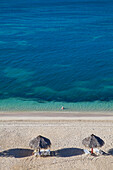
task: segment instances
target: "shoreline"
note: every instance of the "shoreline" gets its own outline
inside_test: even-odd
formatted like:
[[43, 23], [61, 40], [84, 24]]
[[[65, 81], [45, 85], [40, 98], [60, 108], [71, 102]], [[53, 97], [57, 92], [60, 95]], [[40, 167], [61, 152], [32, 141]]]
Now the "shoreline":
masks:
[[0, 117], [0, 122], [7, 121], [31, 121], [29, 122], [36, 121], [113, 121], [113, 117], [107, 117], [109, 118], [103, 117], [77, 117], [75, 118], [71, 117], [73, 118], [63, 117], [55, 117], [57, 118], [51, 117], [36, 117], [38, 118], [34, 117], [2, 117], [1, 119]]
[[34, 121], [37, 120], [35, 121], [42, 120], [106, 120], [111, 121], [109, 120], [113, 121], [113, 112], [85, 112], [87, 111], [82, 112], [62, 111], [37, 111], [39, 112], [35, 111], [22, 111], [24, 112], [20, 111], [19, 112], [17, 111], [0, 111], [0, 121], [17, 120], [21, 120], [25, 121], [27, 120], [31, 121], [30, 120]]

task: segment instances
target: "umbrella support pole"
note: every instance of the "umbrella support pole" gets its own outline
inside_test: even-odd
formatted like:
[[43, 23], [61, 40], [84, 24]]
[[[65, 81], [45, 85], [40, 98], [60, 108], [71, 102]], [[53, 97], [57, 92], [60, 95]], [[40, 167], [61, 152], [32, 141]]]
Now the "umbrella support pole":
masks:
[[93, 148], [91, 148], [91, 154], [93, 154]]

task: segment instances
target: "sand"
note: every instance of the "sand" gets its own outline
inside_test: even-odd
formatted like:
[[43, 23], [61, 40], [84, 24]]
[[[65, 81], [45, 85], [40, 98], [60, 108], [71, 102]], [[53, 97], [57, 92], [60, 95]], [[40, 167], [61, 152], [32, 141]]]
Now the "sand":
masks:
[[[36, 116], [32, 117], [27, 115], [19, 116], [9, 115], [9, 119], [5, 116], [1, 115], [0, 120], [1, 118], [0, 125], [0, 170], [59, 170], [113, 170], [113, 123], [112, 114], [107, 117], [104, 113], [104, 115], [92, 116], [88, 117], [88, 115], [80, 117], [78, 116], [74, 116], [68, 117], [67, 115], [63, 117], [62, 115], [58, 117], [47, 117]], [[32, 155], [32, 151], [29, 147], [29, 141], [38, 135], [42, 135], [51, 139], [52, 145], [51, 150], [58, 154], [55, 156], [42, 158], [37, 158]], [[88, 136], [93, 133], [101, 137], [105, 141], [105, 145], [101, 149], [107, 153], [108, 153], [109, 151], [110, 155], [103, 155], [97, 156], [85, 155], [82, 150], [86, 148], [82, 144], [82, 139]], [[112, 119], [105, 120], [110, 116]]]

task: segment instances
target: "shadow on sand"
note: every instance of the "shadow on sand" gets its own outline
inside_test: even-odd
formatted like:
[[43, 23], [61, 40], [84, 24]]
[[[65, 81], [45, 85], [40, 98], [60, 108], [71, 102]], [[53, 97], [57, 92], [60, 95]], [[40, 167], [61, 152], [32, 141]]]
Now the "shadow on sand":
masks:
[[21, 158], [31, 156], [33, 152], [33, 150], [29, 149], [15, 148], [13, 149], [6, 150], [2, 152], [0, 152], [0, 157], [10, 157]]
[[112, 148], [108, 150], [108, 154], [113, 156], [113, 148]]
[[[6, 150], [2, 152], [0, 152], [0, 157], [10, 157], [21, 158], [25, 157], [32, 156], [33, 150], [29, 149], [15, 148], [13, 149]], [[84, 154], [84, 153], [83, 149], [77, 148], [62, 148], [64, 149], [60, 149], [55, 151], [51, 151], [51, 156], [62, 157], [69, 157], [76, 156]]]
[[61, 157], [69, 157], [76, 156], [84, 154], [84, 153], [83, 149], [77, 148], [62, 148], [64, 149], [60, 149], [52, 152], [51, 153], [52, 156]]

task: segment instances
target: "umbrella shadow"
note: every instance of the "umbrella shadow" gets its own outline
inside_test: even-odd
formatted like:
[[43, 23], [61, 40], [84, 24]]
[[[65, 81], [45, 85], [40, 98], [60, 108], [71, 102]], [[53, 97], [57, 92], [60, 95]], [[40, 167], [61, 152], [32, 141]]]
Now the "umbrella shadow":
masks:
[[108, 150], [108, 154], [113, 156], [113, 148], [112, 148]]
[[6, 150], [2, 152], [0, 152], [0, 157], [10, 157], [21, 158], [25, 157], [32, 156], [33, 150], [29, 149], [15, 148], [13, 149]]
[[62, 157], [69, 157], [76, 156], [84, 154], [84, 150], [79, 148], [65, 148], [61, 149], [51, 152], [51, 156]]

